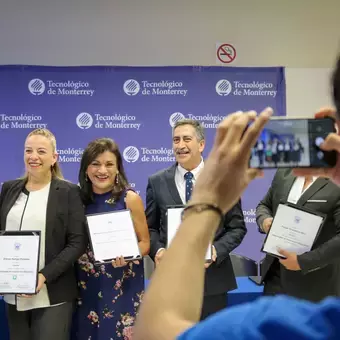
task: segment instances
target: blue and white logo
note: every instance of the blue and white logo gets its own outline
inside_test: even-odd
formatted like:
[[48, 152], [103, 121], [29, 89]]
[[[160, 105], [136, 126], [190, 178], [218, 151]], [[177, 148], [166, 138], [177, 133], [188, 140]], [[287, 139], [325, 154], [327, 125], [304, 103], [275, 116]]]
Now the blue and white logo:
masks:
[[76, 121], [77, 126], [82, 129], [88, 129], [92, 126], [93, 122], [93, 118], [92, 117], [89, 113], [83, 112], [77, 116]]
[[185, 119], [184, 113], [183, 115], [181, 112], [176, 112], [172, 114], [171, 115], [169, 119], [169, 122], [171, 127], [175, 127], [173, 126], [179, 121]]
[[294, 219], [294, 221], [296, 224], [300, 223], [301, 219], [299, 216], [295, 216]]
[[29, 82], [28, 87], [29, 91], [34, 95], [42, 95], [45, 91], [45, 84], [41, 79], [35, 78], [37, 79], [33, 79]]
[[17, 242], [15, 242], [14, 247], [14, 249], [18, 251], [19, 249], [20, 251], [21, 245], [21, 244]]
[[123, 157], [127, 162], [131, 163], [136, 162], [139, 158], [140, 154], [138, 149], [134, 146], [129, 146], [125, 148], [123, 152]]
[[232, 90], [232, 86], [230, 82], [228, 80], [224, 79], [217, 81], [215, 88], [218, 95], [222, 96], [226, 96], [230, 94]]
[[140, 90], [140, 85], [137, 81], [133, 79], [128, 79], [124, 84], [123, 89], [126, 94], [130, 96], [133, 96], [138, 94]]

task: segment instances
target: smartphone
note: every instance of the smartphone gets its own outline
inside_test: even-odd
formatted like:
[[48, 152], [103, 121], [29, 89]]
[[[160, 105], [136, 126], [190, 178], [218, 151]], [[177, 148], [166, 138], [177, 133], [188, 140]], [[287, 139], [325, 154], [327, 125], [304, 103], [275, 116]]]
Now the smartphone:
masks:
[[251, 150], [250, 167], [263, 169], [274, 168], [321, 168], [334, 167], [337, 160], [337, 151], [322, 151], [319, 147], [329, 133], [336, 132], [334, 119], [328, 118], [315, 119], [301, 118], [272, 117], [266, 125], [255, 145]]

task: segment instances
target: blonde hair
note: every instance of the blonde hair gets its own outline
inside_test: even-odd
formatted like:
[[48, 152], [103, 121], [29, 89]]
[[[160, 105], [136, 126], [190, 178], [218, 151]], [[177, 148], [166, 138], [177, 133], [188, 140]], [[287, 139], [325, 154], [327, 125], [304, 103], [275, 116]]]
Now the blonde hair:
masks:
[[[46, 138], [50, 141], [52, 146], [53, 152], [54, 154], [57, 150], [56, 139], [53, 133], [47, 129], [42, 128], [38, 128], [30, 132], [26, 138], [26, 139], [32, 136], [36, 136], [37, 135], [42, 136]], [[64, 179], [64, 178], [59, 164], [57, 160], [52, 167], [51, 165], [51, 170], [52, 178], [55, 178]], [[27, 172], [24, 177], [27, 178]]]

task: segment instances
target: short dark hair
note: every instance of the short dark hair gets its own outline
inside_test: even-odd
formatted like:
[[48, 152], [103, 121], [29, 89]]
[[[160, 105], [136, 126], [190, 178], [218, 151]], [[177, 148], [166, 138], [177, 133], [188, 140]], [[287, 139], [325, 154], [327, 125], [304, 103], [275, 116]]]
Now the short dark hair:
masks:
[[118, 146], [112, 139], [108, 138], [98, 138], [88, 144], [87, 148], [84, 151], [82, 156], [78, 178], [79, 183], [81, 190], [81, 194], [83, 201], [85, 205], [89, 204], [93, 202], [93, 193], [92, 184], [89, 180], [86, 172], [89, 165], [101, 154], [107, 151], [112, 152], [116, 156], [118, 173], [118, 183], [115, 183], [112, 192], [112, 197], [116, 202], [125, 190], [129, 187], [128, 181], [123, 167], [123, 163], [121, 154]]
[[333, 73], [332, 81], [333, 93], [333, 99], [336, 107], [338, 120], [339, 118], [340, 120], [340, 55], [339, 55], [334, 72]]
[[174, 131], [177, 127], [185, 125], [190, 125], [194, 127], [198, 141], [206, 140], [205, 139], [205, 135], [204, 128], [200, 122], [196, 120], [190, 119], [181, 119], [174, 124], [173, 129], [173, 133], [174, 135]]

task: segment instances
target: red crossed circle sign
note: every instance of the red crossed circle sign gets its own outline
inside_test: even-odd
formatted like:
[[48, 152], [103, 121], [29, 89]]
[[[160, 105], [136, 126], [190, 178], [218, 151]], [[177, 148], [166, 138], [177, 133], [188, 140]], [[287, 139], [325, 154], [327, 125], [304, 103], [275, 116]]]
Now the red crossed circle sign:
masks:
[[235, 60], [236, 56], [236, 50], [232, 45], [228, 44], [222, 44], [224, 45], [220, 45], [217, 50], [217, 57], [221, 63], [230, 63]]

